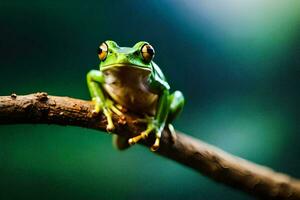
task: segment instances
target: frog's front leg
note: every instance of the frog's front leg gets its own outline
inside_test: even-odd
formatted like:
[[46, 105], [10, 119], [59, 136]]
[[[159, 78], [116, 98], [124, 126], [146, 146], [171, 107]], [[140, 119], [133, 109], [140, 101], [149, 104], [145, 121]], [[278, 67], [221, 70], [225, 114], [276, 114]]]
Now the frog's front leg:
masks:
[[131, 146], [132, 145], [136, 143], [140, 140], [142, 139], [146, 139], [151, 132], [154, 131], [155, 133], [155, 141], [151, 148], [152, 151], [156, 151], [159, 147], [161, 135], [163, 130], [166, 123], [167, 118], [169, 109], [169, 92], [168, 90], [164, 90], [160, 96], [157, 108], [156, 114], [154, 118], [155, 119], [149, 118], [146, 130], [144, 131], [139, 135], [135, 137], [129, 139], [128, 142]]
[[121, 119], [125, 119], [123, 114], [114, 104], [110, 99], [105, 97], [103, 90], [101, 86], [104, 82], [104, 77], [101, 71], [97, 70], [91, 70], [87, 75], [87, 82], [88, 86], [92, 99], [92, 100], [95, 104], [95, 107], [93, 111], [94, 113], [98, 113], [102, 110], [103, 110], [103, 114], [106, 116], [107, 120], [108, 123], [106, 128], [109, 133], [115, 129], [112, 119], [112, 114], [113, 112], [120, 116]]

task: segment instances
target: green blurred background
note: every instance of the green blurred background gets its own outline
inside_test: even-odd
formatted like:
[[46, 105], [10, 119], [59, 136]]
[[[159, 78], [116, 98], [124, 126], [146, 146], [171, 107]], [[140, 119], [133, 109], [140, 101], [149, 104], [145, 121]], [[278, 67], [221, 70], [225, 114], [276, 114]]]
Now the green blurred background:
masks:
[[[87, 72], [91, 69], [97, 69], [99, 62], [95, 51], [101, 42], [107, 39], [115, 40], [122, 46], [131, 46], [141, 40], [149, 41], [156, 50], [155, 60], [165, 73], [173, 90], [177, 89], [182, 90], [187, 100], [184, 111], [175, 124], [178, 129], [239, 156], [300, 178], [300, 128], [299, 124], [300, 48], [300, 0], [277, 1], [271, 0], [227, 0], [181, 1], [177, 0], [143, 1], [6, 1], [0, 0], [0, 95], [25, 94], [41, 91], [54, 95], [71, 96], [76, 98], [89, 99], [85, 78]], [[253, 199], [244, 194], [214, 182], [188, 168], [150, 153], [148, 149], [136, 146], [124, 152], [117, 151], [111, 145], [111, 136], [83, 128], [48, 125], [9, 125], [0, 127], [0, 199], [196, 199]]]

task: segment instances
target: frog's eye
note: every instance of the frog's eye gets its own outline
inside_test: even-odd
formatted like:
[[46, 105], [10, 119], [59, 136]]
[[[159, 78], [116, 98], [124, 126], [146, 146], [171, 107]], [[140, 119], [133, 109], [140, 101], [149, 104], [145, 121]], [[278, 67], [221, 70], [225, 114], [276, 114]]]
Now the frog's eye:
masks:
[[102, 43], [99, 47], [98, 50], [98, 56], [101, 61], [104, 61], [106, 59], [108, 51], [108, 47], [106, 43]]
[[146, 62], [150, 62], [153, 58], [155, 54], [154, 48], [149, 44], [144, 44], [141, 49], [141, 53], [143, 57]]

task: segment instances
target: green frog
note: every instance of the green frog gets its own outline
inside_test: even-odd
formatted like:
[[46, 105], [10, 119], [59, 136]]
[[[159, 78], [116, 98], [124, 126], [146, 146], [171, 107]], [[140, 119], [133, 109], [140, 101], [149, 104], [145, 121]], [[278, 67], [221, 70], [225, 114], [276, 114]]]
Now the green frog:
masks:
[[91, 70], [87, 75], [87, 82], [90, 93], [95, 106], [93, 112], [99, 113], [101, 110], [107, 119], [107, 131], [112, 133], [115, 128], [112, 119], [112, 114], [114, 113], [124, 120], [124, 110], [135, 112], [145, 116], [139, 120], [147, 123], [147, 128], [137, 136], [130, 138], [125, 138], [121, 136], [115, 136], [114, 140], [116, 145], [120, 149], [124, 149], [136, 143], [142, 139], [146, 139], [150, 133], [155, 134], [155, 140], [150, 150], [155, 151], [159, 148], [161, 135], [163, 130], [166, 125], [173, 130], [171, 123], [181, 111], [184, 105], [184, 99], [183, 95], [180, 91], [170, 92], [170, 87], [164, 75], [159, 67], [153, 60], [155, 54], [155, 50], [148, 42], [142, 41], [138, 42], [132, 47], [121, 47], [114, 41], [109, 40], [102, 43], [98, 49], [98, 56], [100, 60], [99, 70]]

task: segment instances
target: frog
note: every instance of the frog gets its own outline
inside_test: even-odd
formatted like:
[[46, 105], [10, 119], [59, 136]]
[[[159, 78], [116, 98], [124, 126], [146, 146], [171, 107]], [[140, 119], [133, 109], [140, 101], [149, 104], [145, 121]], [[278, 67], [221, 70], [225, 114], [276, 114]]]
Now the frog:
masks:
[[171, 123], [182, 111], [185, 101], [183, 94], [178, 90], [171, 93], [169, 84], [160, 68], [153, 60], [155, 55], [155, 51], [152, 45], [145, 41], [138, 42], [131, 47], [122, 47], [112, 40], [107, 40], [100, 44], [97, 51], [98, 57], [100, 61], [99, 70], [92, 69], [87, 74], [87, 84], [92, 100], [94, 104], [93, 113], [98, 113], [102, 111], [107, 120], [107, 124], [106, 128], [107, 132], [113, 132], [115, 129], [112, 116], [114, 114], [119, 115], [120, 119], [124, 119], [124, 113], [128, 111], [139, 114], [144, 117], [137, 119], [140, 122], [146, 123], [145, 130], [138, 135], [133, 137], [127, 138], [123, 136], [114, 135], [114, 143], [118, 149], [125, 149], [137, 143], [141, 140], [146, 140], [150, 134], [154, 134], [155, 139], [151, 147], [151, 151], [157, 151], [160, 146], [163, 129], [167, 126], [174, 134], [174, 129]]

